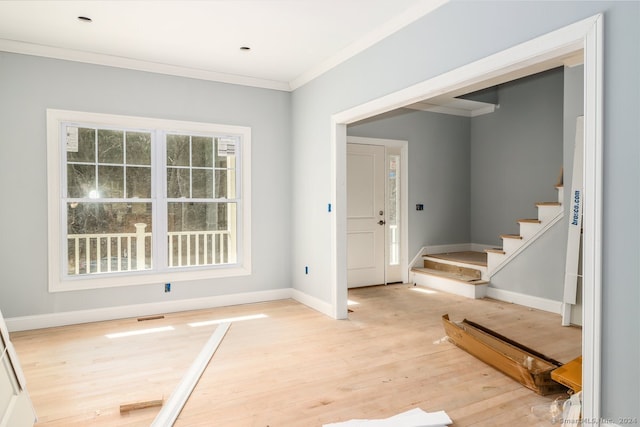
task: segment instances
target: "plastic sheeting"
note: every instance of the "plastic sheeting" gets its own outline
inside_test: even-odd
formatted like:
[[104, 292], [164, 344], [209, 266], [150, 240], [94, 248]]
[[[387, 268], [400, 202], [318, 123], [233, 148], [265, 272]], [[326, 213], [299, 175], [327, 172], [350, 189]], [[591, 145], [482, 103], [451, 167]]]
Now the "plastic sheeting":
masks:
[[419, 408], [415, 408], [389, 418], [376, 420], [354, 419], [349, 421], [326, 424], [322, 427], [437, 427], [446, 426], [452, 424], [452, 420], [448, 416], [445, 411], [441, 411], [430, 413], [426, 412]]

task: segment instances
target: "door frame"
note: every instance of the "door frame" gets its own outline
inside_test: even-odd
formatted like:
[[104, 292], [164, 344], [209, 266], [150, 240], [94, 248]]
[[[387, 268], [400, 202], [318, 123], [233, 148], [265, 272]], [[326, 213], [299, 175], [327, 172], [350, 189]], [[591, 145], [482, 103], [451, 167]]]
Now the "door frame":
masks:
[[[401, 224], [400, 235], [401, 242], [400, 247], [400, 268], [402, 272], [402, 282], [407, 284], [409, 279], [408, 268], [408, 172], [408, 141], [402, 140], [375, 138], [351, 136], [346, 135], [346, 144], [376, 145], [385, 147], [385, 212], [388, 212], [387, 197], [387, 179], [388, 166], [387, 162], [388, 148], [400, 149], [400, 199], [401, 209], [400, 220]], [[388, 276], [388, 234], [385, 226], [385, 271], [384, 278], [385, 284], [389, 283]], [[345, 175], [346, 173], [346, 161], [345, 163]]]
[[584, 53], [584, 63], [584, 179], [585, 202], [583, 210], [584, 243], [583, 250], [583, 313], [584, 322], [582, 332], [583, 356], [583, 419], [600, 419], [601, 409], [602, 243], [603, 179], [602, 165], [603, 161], [602, 139], [603, 127], [603, 15], [598, 14], [489, 56], [406, 88], [335, 114], [331, 116], [331, 183], [332, 199], [337, 209], [331, 219], [331, 264], [332, 316], [337, 319], [347, 319], [346, 254], [346, 210], [339, 208], [346, 205], [346, 126], [351, 123], [403, 107], [412, 103], [441, 94], [451, 92], [520, 72], [524, 73], [530, 68], [549, 60], [574, 53]]

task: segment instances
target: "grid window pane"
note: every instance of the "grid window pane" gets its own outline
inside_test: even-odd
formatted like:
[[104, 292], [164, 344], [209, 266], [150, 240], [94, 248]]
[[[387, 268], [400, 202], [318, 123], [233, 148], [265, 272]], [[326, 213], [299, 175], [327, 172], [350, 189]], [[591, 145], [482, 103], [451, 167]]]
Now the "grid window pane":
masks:
[[216, 170], [215, 173], [215, 198], [227, 198], [231, 199], [236, 197], [235, 184], [235, 170]]
[[91, 128], [78, 128], [78, 142], [77, 147], [70, 147], [66, 149], [67, 161], [72, 162], [95, 162], [95, 150], [96, 130]]
[[166, 142], [166, 162], [167, 166], [189, 166], [190, 158], [190, 140], [189, 136], [179, 135], [167, 135]]
[[95, 198], [124, 198], [124, 167], [120, 166], [98, 166], [98, 192], [95, 196]]
[[130, 165], [151, 165], [151, 134], [147, 132], [126, 132], [126, 163]]
[[172, 198], [186, 198], [190, 197], [190, 170], [183, 168], [167, 168], [167, 197]]
[[126, 198], [151, 198], [151, 167], [126, 167]]
[[192, 172], [192, 198], [213, 198], [213, 170], [207, 169], [193, 169]]
[[213, 167], [213, 137], [201, 137], [193, 136], [192, 139], [192, 166], [197, 167]]
[[121, 131], [98, 129], [98, 163], [122, 164], [124, 156], [124, 132]]
[[94, 165], [90, 165], [68, 164], [67, 169], [67, 197], [72, 198], [79, 198], [90, 197], [91, 192], [96, 190], [96, 169]]

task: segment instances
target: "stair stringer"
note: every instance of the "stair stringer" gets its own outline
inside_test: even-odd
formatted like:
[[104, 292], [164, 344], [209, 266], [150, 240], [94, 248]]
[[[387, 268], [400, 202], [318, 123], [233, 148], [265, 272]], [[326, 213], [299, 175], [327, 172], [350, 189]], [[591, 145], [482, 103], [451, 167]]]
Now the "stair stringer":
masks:
[[559, 314], [562, 301], [564, 278], [566, 227], [562, 221], [556, 221], [546, 232], [528, 246], [526, 253], [504, 266], [499, 273], [493, 275], [487, 291], [487, 296], [496, 299], [519, 304]]
[[564, 217], [564, 209], [560, 208], [556, 215], [548, 220], [536, 226], [537, 230], [527, 237], [518, 248], [513, 251], [500, 256], [497, 254], [489, 254], [488, 261], [488, 273], [490, 278], [501, 270], [514, 259], [520, 255], [533, 243], [543, 235], [554, 225]]

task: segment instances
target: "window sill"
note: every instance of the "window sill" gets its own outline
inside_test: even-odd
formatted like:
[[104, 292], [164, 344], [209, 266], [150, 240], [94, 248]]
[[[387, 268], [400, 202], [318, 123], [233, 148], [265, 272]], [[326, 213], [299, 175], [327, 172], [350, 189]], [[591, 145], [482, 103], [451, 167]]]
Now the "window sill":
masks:
[[251, 275], [251, 268], [244, 266], [232, 267], [200, 269], [189, 271], [182, 270], [178, 271], [148, 272], [134, 272], [105, 274], [100, 276], [95, 275], [91, 275], [74, 278], [60, 279], [56, 280], [50, 277], [49, 286], [49, 292], [52, 293], [83, 290], [134, 286], [156, 284], [162, 284], [174, 282], [183, 282], [199, 280], [246, 276]]

